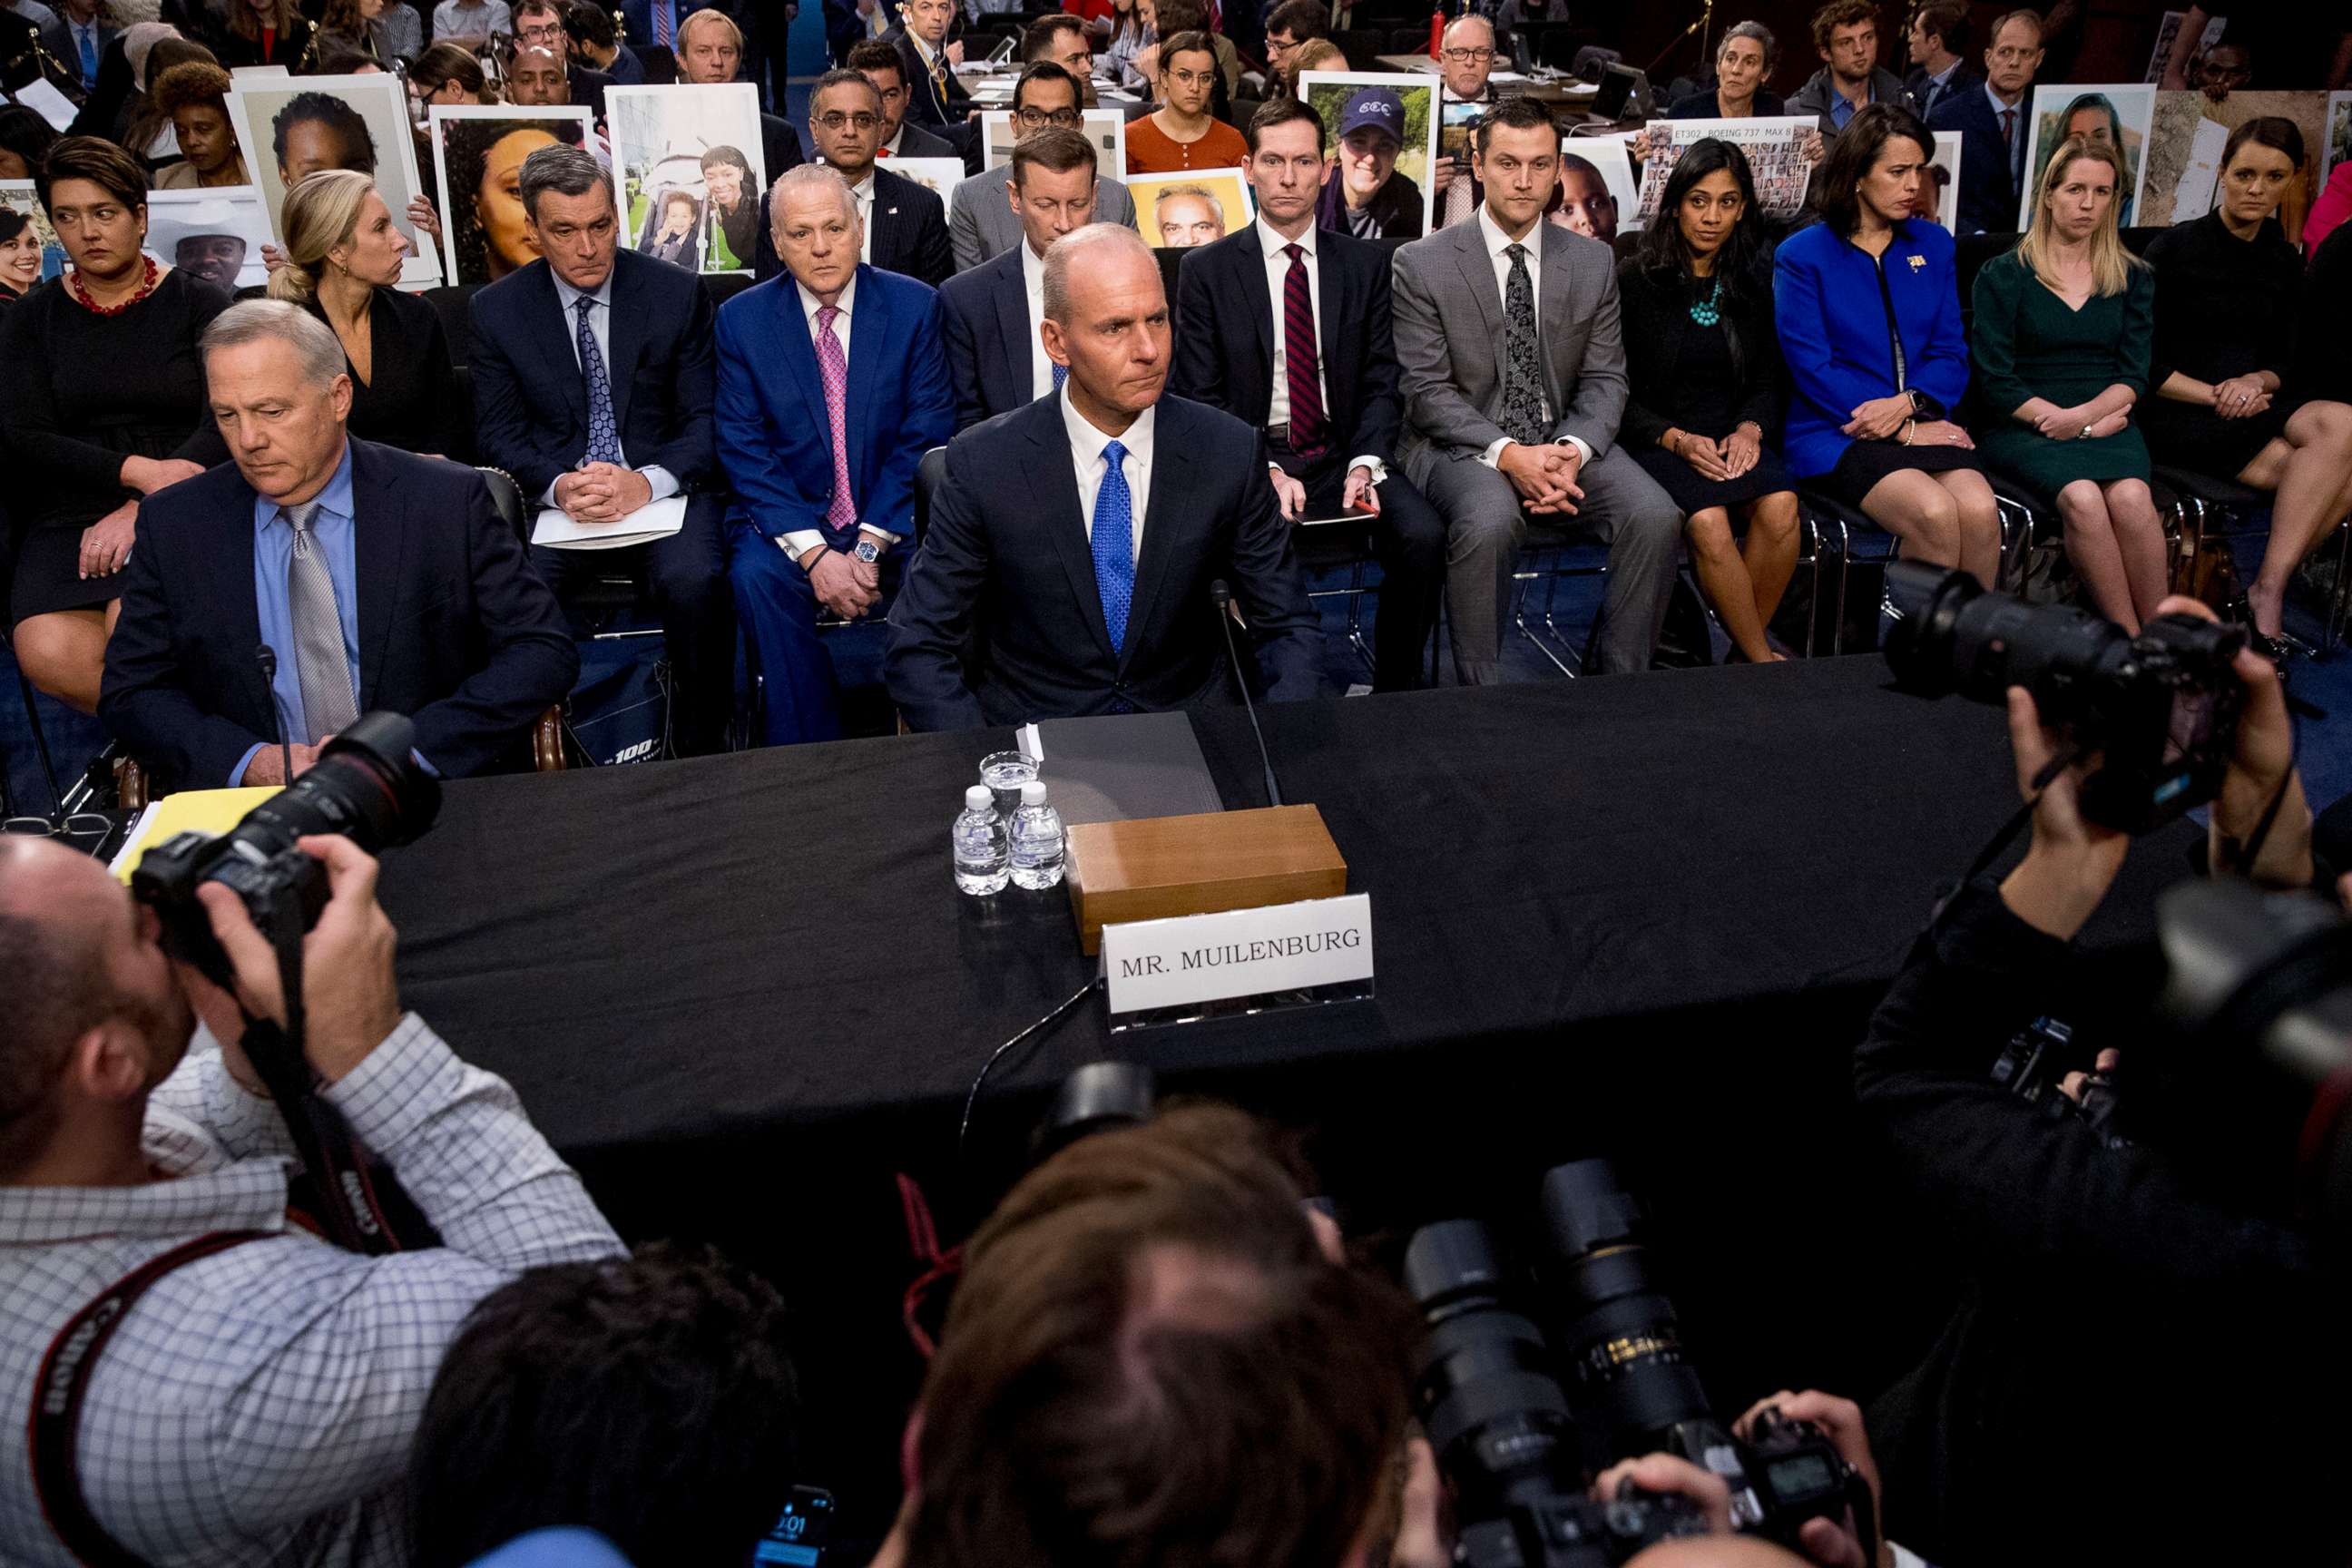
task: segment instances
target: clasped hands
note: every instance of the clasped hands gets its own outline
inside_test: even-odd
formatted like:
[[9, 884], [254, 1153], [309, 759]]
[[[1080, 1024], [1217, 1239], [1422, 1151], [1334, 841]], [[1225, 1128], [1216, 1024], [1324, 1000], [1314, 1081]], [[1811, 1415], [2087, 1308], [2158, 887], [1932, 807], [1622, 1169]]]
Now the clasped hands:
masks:
[[846, 621], [859, 619], [880, 601], [879, 563], [862, 563], [850, 554], [819, 543], [799, 559], [822, 605]]
[[2089, 404], [2063, 407], [2051, 406], [2032, 418], [2032, 426], [2039, 433], [2052, 439], [2102, 438], [2118, 434], [2129, 425], [2129, 408], [2118, 409], [2104, 415], [2094, 415]]
[[1906, 421], [1913, 423], [1909, 445], [1951, 446], [1972, 450], [1974, 440], [1964, 428], [1948, 420], [1917, 419], [1909, 395], [1900, 394], [1867, 401], [1852, 409], [1850, 420], [1841, 427], [1843, 433], [1855, 439], [1883, 440], [1896, 436]]
[[1584, 494], [1578, 481], [1583, 458], [1579, 447], [1564, 442], [1530, 445], [1514, 441], [1505, 447], [1496, 458], [1496, 468], [1508, 479], [1521, 498], [1523, 510], [1532, 515], [1574, 515]]
[[1660, 445], [1710, 480], [1720, 482], [1742, 476], [1753, 468], [1761, 457], [1761, 437], [1751, 433], [1751, 426], [1744, 423], [1727, 437], [1715, 440], [1680, 428], [1669, 429]]
[[2253, 416], [2268, 410], [2272, 406], [2273, 394], [2257, 374], [2226, 379], [2213, 385], [2214, 409], [2217, 415], [2226, 420]]
[[651, 484], [641, 472], [601, 460], [586, 464], [558, 478], [554, 489], [555, 504], [575, 521], [586, 523], [617, 522], [650, 502], [652, 499]]
[[[1370, 468], [1360, 464], [1349, 469], [1341, 501], [1342, 510], [1361, 510], [1376, 517], [1381, 509]], [[1297, 521], [1305, 515], [1307, 504], [1305, 484], [1271, 463], [1268, 470], [1271, 484], [1276, 497], [1280, 516], [1286, 521]]]

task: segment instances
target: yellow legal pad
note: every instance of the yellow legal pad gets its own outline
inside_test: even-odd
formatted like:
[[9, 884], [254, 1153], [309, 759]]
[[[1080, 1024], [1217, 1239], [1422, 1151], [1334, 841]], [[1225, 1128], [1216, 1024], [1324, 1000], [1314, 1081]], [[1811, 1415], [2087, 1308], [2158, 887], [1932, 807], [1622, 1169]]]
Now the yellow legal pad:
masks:
[[125, 884], [148, 848], [186, 830], [220, 835], [236, 825], [255, 805], [279, 792], [279, 786], [257, 786], [181, 792], [149, 805], [142, 810], [110, 867], [113, 874]]

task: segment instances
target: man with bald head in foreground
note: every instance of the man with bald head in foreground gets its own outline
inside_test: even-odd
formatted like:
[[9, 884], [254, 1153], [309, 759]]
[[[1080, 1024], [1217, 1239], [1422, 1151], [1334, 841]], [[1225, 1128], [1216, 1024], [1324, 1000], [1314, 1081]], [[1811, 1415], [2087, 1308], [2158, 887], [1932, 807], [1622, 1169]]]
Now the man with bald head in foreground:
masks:
[[[914, 730], [969, 728], [1054, 717], [1181, 709], [1238, 700], [1209, 596], [1213, 581], [1227, 582], [1255, 641], [1268, 696], [1278, 700], [1316, 695], [1321, 639], [1271, 487], [1262, 436], [1230, 416], [1163, 392], [1170, 365], [1170, 314], [1157, 261], [1136, 233], [1119, 225], [1092, 224], [1054, 243], [1045, 258], [1040, 331], [1046, 353], [1067, 371], [1062, 391], [972, 427], [949, 446], [945, 480], [931, 508], [929, 531], [890, 616], [885, 678], [893, 701]], [[967, 669], [968, 645], [978, 629], [981, 651]]]

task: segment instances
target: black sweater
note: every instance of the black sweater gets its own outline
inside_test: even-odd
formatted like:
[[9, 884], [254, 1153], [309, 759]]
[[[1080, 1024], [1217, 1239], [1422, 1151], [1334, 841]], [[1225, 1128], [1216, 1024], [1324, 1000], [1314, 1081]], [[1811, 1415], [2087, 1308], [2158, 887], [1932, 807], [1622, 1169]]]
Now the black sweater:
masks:
[[[1654, 274], [1643, 268], [1638, 257], [1628, 257], [1619, 264], [1621, 308], [1630, 395], [1618, 428], [1620, 443], [1632, 450], [1657, 445], [1669, 428], [1685, 422], [1675, 412], [1679, 403], [1676, 377], [1684, 331], [1691, 325], [1689, 287], [1674, 273]], [[1769, 447], [1778, 437], [1786, 395], [1785, 374], [1773, 321], [1770, 284], [1768, 278], [1752, 282], [1741, 305], [1724, 301], [1722, 324], [1740, 384], [1732, 401], [1739, 422], [1754, 419]]]

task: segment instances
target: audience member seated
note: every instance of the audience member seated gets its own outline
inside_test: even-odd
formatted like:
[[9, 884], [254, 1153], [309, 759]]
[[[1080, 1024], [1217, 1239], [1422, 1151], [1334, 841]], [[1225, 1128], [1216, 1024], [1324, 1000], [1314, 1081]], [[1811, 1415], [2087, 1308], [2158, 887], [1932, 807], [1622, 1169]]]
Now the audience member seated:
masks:
[[1477, 218], [1399, 249], [1394, 258], [1394, 331], [1404, 404], [1406, 475], [1446, 519], [1449, 541], [1446, 599], [1456, 677], [1466, 685], [1498, 679], [1501, 642], [1528, 516], [1554, 521], [1610, 546], [1610, 566], [1597, 640], [1601, 670], [1614, 674], [1647, 668], [1675, 581], [1682, 513], [1630, 455], [1612, 448], [1628, 391], [1614, 261], [1608, 248], [1542, 220], [1558, 182], [1559, 137], [1547, 108], [1530, 99], [1509, 99], [1481, 121], [1473, 167], [1486, 195]]
[[83, 89], [95, 88], [103, 51], [118, 31], [102, 0], [61, 0], [55, 19], [42, 28], [41, 44], [76, 77]]
[[934, 158], [961, 157], [958, 148], [946, 140], [906, 121], [910, 91], [897, 47], [877, 39], [865, 39], [848, 51], [845, 67], [865, 76], [881, 97], [884, 125], [877, 157]]
[[1321, 637], [1276, 506], [1262, 437], [1231, 416], [1162, 392], [1170, 369], [1170, 313], [1157, 261], [1132, 230], [1097, 223], [1056, 242], [1045, 257], [1042, 331], [1048, 353], [1068, 371], [1061, 392], [956, 437], [925, 539], [891, 614], [885, 676], [902, 719], [916, 731], [967, 728], [1071, 715], [1170, 710], [1236, 701], [1223, 641], [1212, 619], [1211, 583], [1229, 583], [1276, 700], [1317, 693]]
[[2032, 134], [2029, 115], [2032, 85], [2043, 58], [2042, 16], [2029, 8], [2006, 13], [1994, 25], [1985, 54], [1986, 79], [1978, 89], [1942, 96], [1927, 118], [1931, 130], [1958, 132], [1962, 135], [1957, 219], [1958, 233], [2011, 232], [2019, 226], [2026, 153]]
[[[579, 662], [556, 605], [475, 471], [346, 437], [352, 386], [334, 332], [296, 306], [268, 300], [236, 305], [206, 329], [203, 345], [210, 405], [236, 459], [148, 501], [124, 585], [123, 614], [108, 646], [100, 716], [166, 789], [282, 783], [280, 726], [297, 774], [314, 762], [318, 746], [370, 710], [390, 710], [413, 719], [420, 761], [444, 778], [475, 775], [521, 752], [534, 721], [570, 690]], [[257, 679], [255, 649], [265, 644], [278, 656], [272, 681]]]
[[58, 133], [37, 110], [14, 103], [0, 106], [0, 180], [23, 181], [32, 180], [48, 151], [59, 139]]
[[504, 1542], [551, 1526], [587, 1527], [634, 1564], [747, 1564], [789, 1500], [797, 1445], [795, 1378], [785, 1345], [785, 1305], [768, 1282], [713, 1254], [656, 1245], [635, 1255], [535, 1268], [479, 1300], [451, 1343], [425, 1405], [408, 1472], [409, 1562], [416, 1568], [462, 1568]]
[[1401, 472], [1392, 472], [1401, 422], [1388, 255], [1382, 247], [1315, 226], [1315, 205], [1325, 166], [1324, 126], [1311, 106], [1287, 99], [1266, 102], [1253, 118], [1245, 174], [1256, 195], [1258, 216], [1247, 228], [1188, 256], [1181, 266], [1178, 312], [1184, 324], [1171, 384], [1174, 392], [1223, 411], [1265, 433], [1270, 476], [1286, 521], [1368, 512], [1382, 574], [1375, 627], [1375, 690], [1408, 689], [1427, 685], [1424, 666], [1444, 569], [1447, 529], [1436, 511]]
[[0, 208], [0, 306], [14, 304], [40, 283], [43, 259], [41, 240], [29, 215], [8, 208]]
[[884, 36], [898, 52], [910, 93], [909, 113], [917, 125], [936, 132], [968, 157], [976, 139], [975, 107], [947, 58], [947, 32], [958, 8], [955, 0], [905, 0], [898, 8], [903, 22]]
[[311, 44], [314, 24], [299, 10], [294, 0], [224, 0], [219, 7], [205, 7], [204, 40], [225, 69], [273, 64], [292, 70], [299, 66]]
[[[744, 56], [743, 34], [735, 21], [723, 11], [706, 6], [687, 16], [679, 25], [677, 56], [678, 81], [688, 84], [713, 85], [731, 83], [740, 80]], [[804, 162], [803, 149], [793, 127], [782, 117], [762, 111], [760, 116], [765, 174], [771, 182], [785, 171]]]
[[1908, 216], [1933, 138], [1913, 113], [1895, 105], [1874, 104], [1857, 114], [1832, 146], [1819, 179], [1821, 221], [1784, 239], [1775, 256], [1776, 322], [1792, 388], [1784, 445], [1793, 471], [1900, 538], [1904, 558], [1965, 569], [1990, 587], [1997, 571], [2000, 542], [1997, 507], [1969, 434], [1949, 417], [1969, 384], [1968, 353], [1960, 323], [1951, 235]]
[[1126, 127], [1126, 167], [1129, 176], [1181, 172], [1194, 169], [1238, 167], [1247, 155], [1240, 132], [1210, 117], [1209, 103], [1217, 75], [1215, 56], [1206, 34], [1188, 31], [1163, 38], [1160, 47], [1157, 94], [1160, 107]]
[[[207, 324], [231, 302], [224, 291], [142, 254], [147, 226], [143, 170], [123, 149], [95, 138], [72, 137], [56, 142], [36, 180], [37, 196], [71, 264], [64, 277], [35, 290], [0, 320], [0, 405], [12, 467], [9, 509], [16, 540], [10, 619], [16, 661], [37, 689], [86, 712], [96, 711], [106, 643], [118, 614], [124, 563], [132, 555], [139, 499], [200, 473], [223, 455], [219, 437], [205, 416], [205, 376], [197, 342]], [[252, 668], [248, 648], [239, 673]]]
[[1810, 33], [1823, 67], [1786, 100], [1785, 113], [1819, 115], [1819, 132], [1827, 140], [1845, 129], [1859, 110], [1875, 103], [1909, 109], [1912, 102], [1899, 77], [1878, 64], [1878, 8], [1873, 0], [1831, 0], [1813, 14]]
[[[959, 183], [953, 194], [950, 219], [951, 242], [957, 270], [969, 270], [1017, 247], [1024, 228], [1013, 191], [1014, 172], [1006, 163]], [[1015, 85], [1013, 99], [1014, 144], [1051, 128], [1078, 133], [1083, 121], [1075, 81], [1056, 66], [1041, 62], [1025, 68]], [[1081, 222], [1113, 222], [1135, 228], [1138, 220], [1132, 196], [1119, 180], [1103, 175], [1094, 183], [1094, 208]]]
[[2284, 239], [2276, 211], [2305, 153], [2302, 134], [2292, 121], [2266, 116], [2248, 121], [2231, 133], [2225, 147], [2219, 201], [2212, 214], [2162, 232], [2147, 248], [2158, 285], [2152, 395], [2138, 412], [2151, 448], [2164, 462], [2212, 474], [2273, 494], [2270, 530], [2260, 572], [2246, 592], [2254, 628], [2267, 639], [2279, 637], [2286, 584], [2305, 557], [2352, 506], [2352, 405], [2307, 398], [2284, 377], [2292, 363], [2301, 273], [2301, 255]]
[[173, 66], [157, 78], [150, 95], [154, 108], [170, 120], [182, 157], [157, 173], [151, 181], [152, 189], [173, 190], [243, 185], [251, 183], [226, 110], [226, 98], [235, 84], [227, 72], [217, 66], [194, 61]]
[[1330, 10], [1313, 0], [1284, 0], [1268, 13], [1265, 24], [1265, 43], [1267, 64], [1266, 92], [1267, 100], [1294, 95], [1298, 68], [1292, 57], [1305, 43], [1329, 38]]
[[1925, 118], [1946, 98], [1981, 88], [1985, 78], [1968, 64], [1963, 55], [1968, 47], [1969, 8], [1966, 0], [1926, 0], [1912, 12], [1906, 31], [1907, 58], [1914, 68], [1903, 83], [1916, 112]]
[[614, 83], [614, 79], [586, 65], [572, 52], [567, 25], [569, 6], [565, 0], [511, 0], [517, 49], [542, 49], [563, 64], [566, 78], [565, 102], [591, 109], [598, 121], [604, 121], [606, 111], [605, 93]]
[[1024, 66], [1041, 63], [1055, 64], [1066, 71], [1081, 89], [1083, 108], [1096, 108], [1097, 101], [1093, 80], [1094, 53], [1086, 23], [1067, 13], [1056, 13], [1039, 17], [1023, 32], [1018, 58]]
[[831, 659], [816, 632], [818, 610], [852, 621], [875, 609], [898, 568], [900, 544], [911, 542], [915, 473], [922, 454], [954, 433], [955, 399], [946, 369], [938, 296], [925, 285], [860, 263], [861, 226], [854, 195], [836, 171], [813, 163], [789, 172], [772, 187], [772, 241], [789, 273], [747, 289], [720, 309], [718, 324], [717, 439], [720, 461], [734, 492], [730, 571], [739, 611], [765, 682], [765, 740], [772, 745], [835, 738], [841, 732]]
[[[2300, 366], [2293, 373], [2306, 396], [2352, 405], [2352, 356], [2343, 353], [2343, 345], [2352, 342], [2352, 225], [2345, 225], [2315, 249], [2306, 276], [2299, 337]], [[0, 241], [0, 254], [5, 254], [5, 241]]]
[[1152, 0], [1111, 0], [1112, 11], [1108, 22], [1108, 33], [1102, 51], [1109, 77], [1116, 86], [1132, 91], [1146, 88], [1148, 79], [1138, 63], [1155, 44], [1157, 35], [1151, 14]]
[[2119, 193], [2129, 177], [2120, 152], [2104, 142], [2075, 137], [2062, 146], [2041, 178], [2032, 223], [2017, 248], [1985, 264], [1974, 282], [1973, 349], [1985, 402], [1994, 419], [1982, 442], [1988, 462], [2056, 500], [2067, 554], [2101, 615], [2134, 632], [2153, 614], [2168, 587], [2167, 541], [2147, 482], [2150, 457], [2132, 413], [2147, 394], [2157, 289], [2151, 273], [2122, 247], [2116, 219]]
[[[884, 118], [877, 89], [860, 72], [845, 68], [827, 72], [811, 90], [809, 130], [819, 161], [835, 169], [848, 184], [857, 206], [863, 242], [862, 259], [879, 268], [913, 278], [936, 289], [953, 274], [954, 267], [943, 203], [939, 195], [917, 182], [882, 168], [875, 158]], [[761, 275], [769, 279], [782, 270], [782, 263], [763, 249]]]
[[1092, 142], [1076, 130], [1051, 126], [1016, 142], [1012, 162], [1013, 202], [1024, 236], [1022, 243], [982, 266], [953, 277], [940, 289], [941, 319], [949, 373], [955, 392], [959, 431], [1058, 391], [1067, 371], [1046, 352], [1040, 331], [1045, 257], [1056, 239], [1093, 221], [1097, 167]]
[[508, 0], [438, 0], [433, 10], [432, 38], [436, 42], [449, 40], [478, 46], [497, 36], [513, 34], [513, 21]]
[[286, 197], [279, 226], [286, 239], [285, 262], [269, 278], [268, 297], [297, 304], [331, 327], [342, 347], [352, 389], [348, 427], [353, 437], [425, 455], [467, 459], [475, 447], [467, 399], [454, 370], [439, 311], [421, 297], [397, 289], [404, 259], [414, 247], [393, 224], [389, 210], [368, 176], [347, 171], [327, 171], [306, 177]]
[[405, 0], [327, 0], [315, 44], [321, 57], [338, 50], [363, 58], [383, 70], [417, 54], [422, 45], [422, 19]]
[[457, 43], [440, 42], [428, 46], [405, 72], [411, 98], [422, 119], [428, 113], [430, 106], [436, 104], [455, 106], [472, 105], [497, 101], [478, 58]]
[[564, 58], [559, 53], [537, 47], [517, 47], [509, 57], [505, 79], [507, 101], [518, 107], [595, 107], [574, 95], [572, 79]]
[[[1342, 51], [1327, 38], [1318, 38], [1300, 44], [1290, 58], [1290, 77], [1294, 81], [1308, 71], [1345, 71], [1349, 68]], [[1288, 96], [1299, 99], [1303, 94], [1294, 90]]]
[[[1496, 100], [1490, 77], [1497, 58], [1494, 23], [1472, 12], [1455, 18], [1444, 30], [1440, 53], [1441, 102], [1492, 103]], [[1484, 200], [1467, 157], [1457, 158], [1442, 149], [1431, 170], [1432, 187], [1435, 195], [1437, 226], [1443, 226], [1468, 220]]]
[[[1769, 251], [1748, 160], [1737, 145], [1709, 137], [1683, 151], [1664, 189], [1660, 219], [1643, 233], [1639, 249], [1618, 267], [1630, 390], [1620, 429], [1623, 446], [1684, 514], [1696, 573], [1740, 658], [1757, 663], [1777, 659], [1765, 633], [1795, 568], [1800, 517], [1792, 480], [1771, 444], [1786, 387], [1772, 317]], [[1746, 523], [1745, 549], [1736, 540], [1735, 521]]]
[[671, 730], [680, 755], [722, 751], [732, 695], [735, 638], [728, 584], [725, 505], [714, 440], [713, 307], [692, 273], [617, 247], [619, 223], [610, 175], [593, 154], [574, 147], [543, 147], [524, 161], [520, 187], [527, 222], [541, 259], [473, 295], [473, 377], [481, 456], [513, 477], [533, 508], [554, 508], [582, 525], [619, 524], [653, 502], [685, 497], [682, 524], [667, 537], [614, 550], [534, 546], [530, 554], [541, 578], [564, 601], [585, 578], [622, 571], [649, 590], [677, 679]]
[[1752, 118], [1779, 116], [1784, 112], [1782, 100], [1766, 85], [1778, 63], [1778, 45], [1773, 33], [1761, 23], [1750, 20], [1736, 23], [1722, 36], [1716, 59], [1717, 80], [1713, 89], [1703, 89], [1675, 101], [1666, 111], [1667, 119]]
[[1402, 98], [1390, 87], [1370, 87], [1357, 90], [1341, 108], [1334, 172], [1328, 176], [1318, 199], [1318, 226], [1365, 239], [1408, 239], [1420, 237], [1426, 230], [1423, 194], [1416, 183], [1395, 168], [1403, 142], [1405, 117]]
[[155, 39], [145, 52], [144, 86], [123, 98], [118, 113], [100, 132], [139, 157], [152, 173], [174, 158], [174, 128], [170, 115], [157, 104], [152, 87], [168, 71], [180, 64], [197, 63], [218, 66], [217, 60], [205, 46], [174, 36]]
[[646, 80], [644, 65], [634, 49], [624, 46], [615, 13], [588, 0], [565, 0], [563, 7], [564, 29], [575, 64], [610, 78], [614, 85], [644, 85]]
[[[1219, 122], [1230, 128], [1233, 123], [1232, 97], [1239, 89], [1242, 65], [1235, 43], [1218, 27], [1213, 25], [1205, 0], [1152, 0], [1156, 39], [1161, 43], [1187, 31], [1202, 34], [1217, 63], [1205, 111]], [[1143, 49], [1137, 63], [1144, 68], [1146, 90], [1159, 101], [1166, 101], [1159, 85], [1165, 58], [1159, 43]]]
[[[325, 866], [330, 896], [304, 945], [305, 1053], [322, 1098], [397, 1178], [446, 1245], [384, 1258], [341, 1251], [288, 1215], [294, 1143], [240, 1045], [247, 1015], [284, 1023], [277, 958], [236, 897], [210, 884], [203, 910], [235, 967], [235, 998], [163, 953], [156, 923], [94, 859], [52, 843], [0, 838], [0, 971], [9, 976], [0, 1075], [9, 1084], [0, 1131], [0, 1394], [20, 1422], [0, 1489], [14, 1563], [329, 1562], [377, 1568], [405, 1563], [401, 1483], [436, 1369], [469, 1309], [520, 1268], [616, 1255], [620, 1245], [572, 1173], [532, 1127], [506, 1083], [461, 1061], [398, 997], [393, 961], [396, 934], [374, 899], [377, 864], [340, 836], [300, 840]], [[110, 1294], [121, 1331], [79, 1362], [82, 1394], [64, 1419], [70, 1468], [32, 1460], [21, 1433], [44, 1363]], [[134, 1270], [150, 1275], [145, 1291], [121, 1300]], [[254, 681], [248, 637], [234, 679]]]
[[1024, 1176], [964, 1247], [961, 1276], [920, 1397], [904, 1557], [927, 1568], [1070, 1568], [1113, 1562], [1137, 1568], [1221, 1563], [1317, 1568], [1389, 1562], [1402, 1514], [1409, 1385], [1419, 1323], [1392, 1284], [1332, 1258], [1266, 1132], [1236, 1110], [1199, 1104], [1080, 1139]]

